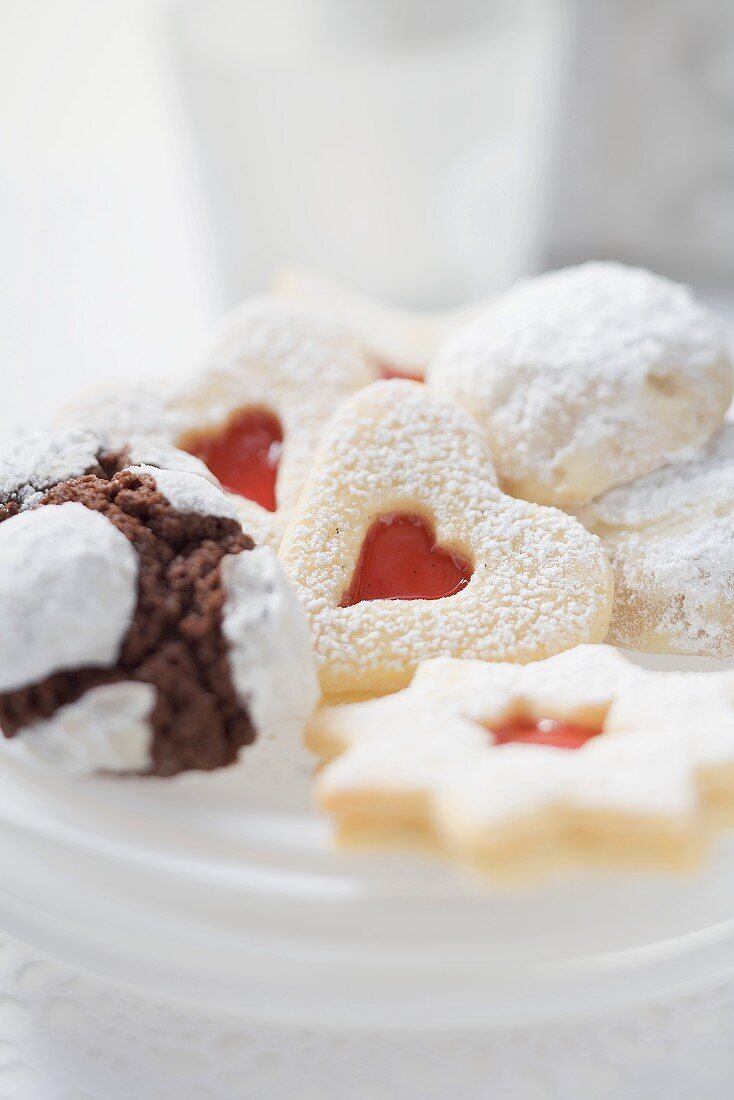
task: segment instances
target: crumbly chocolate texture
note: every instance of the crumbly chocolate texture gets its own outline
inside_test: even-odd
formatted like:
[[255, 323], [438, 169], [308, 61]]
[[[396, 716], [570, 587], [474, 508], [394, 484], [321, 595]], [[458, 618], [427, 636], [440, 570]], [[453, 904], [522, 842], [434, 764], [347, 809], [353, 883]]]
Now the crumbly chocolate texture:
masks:
[[0, 501], [0, 522], [11, 517], [20, 511], [20, 506], [18, 501], [14, 496], [5, 501]]
[[250, 550], [254, 544], [233, 519], [178, 512], [156, 488], [154, 478], [127, 470], [118, 471], [125, 455], [100, 455], [98, 471], [50, 488], [38, 506], [52, 506], [73, 500], [104, 514], [132, 544], [140, 558], [137, 607], [116, 667], [108, 669], [87, 668], [52, 674], [43, 681], [0, 696], [0, 726], [6, 736], [13, 737], [34, 721], [51, 717], [62, 706], [76, 700], [90, 688], [120, 681], [142, 681], [156, 687], [157, 700], [151, 716], [152, 736], [150, 774], [169, 776], [188, 769], [211, 770], [233, 763], [240, 749], [255, 739], [255, 729], [232, 684], [221, 620], [225, 595], [220, 571], [224, 555]]

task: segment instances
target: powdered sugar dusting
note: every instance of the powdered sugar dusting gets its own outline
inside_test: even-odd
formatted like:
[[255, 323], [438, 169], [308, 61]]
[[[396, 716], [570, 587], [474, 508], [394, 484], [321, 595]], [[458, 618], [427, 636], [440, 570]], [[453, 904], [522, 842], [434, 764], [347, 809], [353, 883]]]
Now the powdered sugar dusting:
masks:
[[196, 475], [203, 478], [219, 488], [219, 482], [200, 459], [158, 439], [152, 439], [133, 437], [124, 446], [128, 462], [132, 465], [143, 465], [155, 467], [161, 470], [178, 471], [183, 473]]
[[84, 428], [92, 427], [110, 448], [118, 449], [127, 445], [132, 438], [144, 439], [161, 437], [166, 441], [172, 441], [165, 425], [165, 407], [161, 394], [175, 391], [175, 382], [159, 382], [156, 386], [134, 385], [110, 385], [94, 388], [83, 393], [73, 402], [60, 410], [57, 419], [62, 426], [68, 425]]
[[100, 442], [98, 436], [90, 430], [71, 428], [54, 434], [34, 434], [23, 437], [8, 451], [0, 457], [0, 503], [16, 500], [22, 510], [32, 507], [39, 501], [44, 491], [57, 483], [82, 475], [96, 466]]
[[223, 614], [222, 631], [230, 646], [229, 659], [233, 682], [240, 698], [247, 708], [260, 735], [274, 734], [284, 723], [296, 722], [301, 729], [318, 701], [319, 691], [308, 625], [303, 610], [274, 553], [268, 547], [261, 547], [223, 559], [222, 577], [227, 596]]
[[729, 595], [734, 591], [734, 425], [726, 425], [714, 439], [690, 459], [666, 467], [646, 477], [602, 495], [578, 513], [584, 523], [601, 536], [614, 566], [617, 584], [610, 639], [635, 648], [723, 657], [734, 655], [734, 609]]
[[74, 502], [22, 512], [0, 524], [0, 646], [0, 691], [12, 691], [64, 669], [113, 666], [116, 662], [137, 602], [138, 557], [129, 542], [104, 516]]
[[525, 281], [493, 304], [480, 319], [449, 338], [428, 368], [428, 383], [439, 394], [457, 400], [475, 415], [486, 431], [502, 481], [512, 493], [546, 503], [577, 504], [614, 486], [648, 473], [703, 441], [721, 424], [732, 394], [732, 374], [720, 328], [712, 316], [694, 300], [688, 289], [646, 271], [609, 263], [591, 263]]
[[726, 425], [704, 446], [688, 457], [626, 485], [609, 491], [588, 504], [579, 514], [588, 520], [605, 527], [643, 528], [656, 522], [673, 523], [692, 515], [721, 514], [734, 507], [734, 424]]
[[21, 759], [43, 764], [70, 775], [93, 774], [100, 771], [126, 773], [145, 770], [149, 767], [152, 730], [149, 718], [156, 701], [156, 689], [150, 685], [138, 682], [121, 682], [89, 689], [77, 700], [62, 707], [48, 720], [42, 720], [24, 728], [23, 735], [9, 740], [0, 739], [0, 750]]
[[398, 308], [362, 295], [308, 270], [291, 268], [281, 272], [276, 281], [277, 292], [315, 310], [344, 326], [366, 353], [374, 357], [383, 365], [410, 374], [423, 374], [430, 359], [446, 336], [478, 313], [481, 307], [477, 304], [437, 313], [421, 313]]
[[215, 485], [197, 474], [181, 470], [169, 470], [147, 465], [130, 466], [131, 472], [152, 477], [158, 490], [174, 508], [183, 513], [195, 513], [221, 517], [238, 521], [237, 511], [229, 498]]
[[[491, 459], [481, 430], [463, 410], [432, 398], [421, 385], [407, 382], [381, 382], [367, 388], [340, 408], [328, 428], [301, 505], [284, 539], [281, 556], [310, 617], [324, 691], [380, 689], [405, 683], [420, 660], [442, 654], [488, 659], [533, 660], [584, 641], [601, 640], [608, 622], [611, 599], [610, 571], [599, 542], [574, 519], [557, 511], [513, 500], [497, 490]], [[438, 600], [377, 600], [340, 608], [368, 528], [375, 516], [397, 510], [425, 513], [434, 523], [439, 544], [455, 548], [475, 566], [468, 586], [454, 596]]]

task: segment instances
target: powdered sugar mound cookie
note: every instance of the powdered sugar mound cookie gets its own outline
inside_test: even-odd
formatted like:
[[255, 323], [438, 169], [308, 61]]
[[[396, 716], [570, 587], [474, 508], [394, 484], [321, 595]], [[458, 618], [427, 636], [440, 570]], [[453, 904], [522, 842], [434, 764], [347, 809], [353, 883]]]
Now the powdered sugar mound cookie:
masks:
[[310, 632], [303, 610], [274, 553], [268, 547], [257, 547], [249, 553], [228, 557], [222, 565], [223, 581], [227, 594], [223, 611], [222, 631], [230, 646], [230, 663], [233, 680], [241, 698], [248, 700], [248, 707], [258, 728], [271, 731], [294, 719], [300, 720], [314, 709], [319, 697], [318, 684], [311, 652]]
[[721, 824], [734, 805], [734, 673], [654, 673], [635, 668], [605, 646], [584, 646], [527, 666], [438, 659], [423, 664], [409, 688], [383, 699], [320, 709], [312, 720], [308, 736], [314, 750], [338, 757], [320, 771], [315, 787], [319, 804], [335, 816], [343, 841], [380, 843], [429, 842], [457, 859], [500, 878], [522, 878], [576, 862], [631, 867], [683, 868], [697, 863], [712, 825]]
[[64, 414], [65, 420], [90, 425], [116, 446], [128, 442], [132, 433], [173, 444], [199, 457], [232, 497], [244, 525], [257, 541], [278, 548], [287, 521], [297, 499], [326, 421], [341, 401], [376, 378], [379, 370], [340, 326], [310, 310], [276, 297], [263, 296], [246, 302], [223, 320], [195, 381], [155, 392], [141, 389], [126, 393], [91, 396]]
[[241, 750], [267, 729], [269, 692], [279, 692], [270, 709], [277, 714], [287, 699], [290, 722], [302, 725], [317, 700], [316, 678], [305, 619], [272, 552], [262, 548], [248, 565], [251, 586], [240, 585], [230, 563], [253, 552], [253, 541], [243, 532], [232, 505], [214, 485], [196, 474], [147, 466], [118, 469], [114, 456], [100, 454], [94, 471], [52, 486], [32, 510], [9, 515], [0, 526], [0, 727], [16, 755], [39, 759], [70, 772], [106, 769], [169, 776], [188, 769], [210, 770], [234, 763]]
[[613, 563], [616, 580], [615, 603], [609, 638], [622, 645], [644, 650], [727, 657], [734, 655], [734, 610], [730, 595], [734, 588], [734, 425], [728, 425], [691, 459], [671, 465], [629, 484], [607, 492], [578, 512], [585, 525], [600, 535]]
[[643, 270], [610, 263], [591, 263], [526, 280], [492, 305], [481, 318], [447, 340], [428, 368], [428, 383], [439, 395], [457, 400], [481, 422], [493, 451], [502, 484], [513, 494], [540, 502], [572, 506], [651, 471], [706, 440], [721, 423], [732, 396], [732, 374], [719, 325], [685, 288]]
[[277, 292], [336, 320], [347, 329], [364, 352], [375, 360], [383, 377], [405, 377], [422, 381], [429, 362], [439, 345], [449, 334], [476, 315], [482, 307], [476, 304], [436, 313], [420, 313], [388, 305], [339, 285], [311, 271], [291, 268], [281, 272], [274, 283]]
[[457, 406], [436, 400], [418, 383], [395, 381], [374, 383], [341, 407], [329, 425], [301, 502], [283, 542], [281, 557], [310, 618], [324, 692], [383, 691], [406, 683], [419, 661], [439, 654], [531, 661], [585, 641], [602, 640], [611, 610], [611, 574], [600, 544], [572, 517], [507, 497], [497, 488], [491, 458], [479, 426]]
[[128, 541], [101, 515], [71, 501], [58, 508], [40, 508], [17, 515], [0, 526], [0, 691], [10, 691], [60, 670], [88, 666], [105, 666], [116, 662], [137, 598], [138, 559]]

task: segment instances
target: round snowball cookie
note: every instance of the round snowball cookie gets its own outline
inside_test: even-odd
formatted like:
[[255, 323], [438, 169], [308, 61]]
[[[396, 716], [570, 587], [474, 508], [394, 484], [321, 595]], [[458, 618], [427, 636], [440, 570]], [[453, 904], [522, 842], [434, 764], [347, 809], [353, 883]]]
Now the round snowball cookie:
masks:
[[303, 726], [317, 701], [318, 692], [307, 621], [272, 551], [256, 547], [242, 529], [232, 504], [216, 486], [194, 472], [139, 465], [119, 470], [104, 455], [92, 471], [52, 485], [22, 508], [32, 495], [18, 488], [0, 504], [0, 729], [9, 742], [5, 750], [75, 773], [109, 771], [168, 776], [191, 769], [211, 770], [232, 764], [246, 746], [284, 720]]
[[732, 395], [732, 372], [719, 326], [710, 313], [695, 301], [688, 289], [644, 270], [611, 263], [590, 263], [526, 280], [498, 300], [480, 318], [445, 341], [428, 368], [430, 388], [466, 407], [485, 428], [503, 486], [509, 493], [540, 503], [573, 507], [613, 487], [649, 473], [705, 441], [720, 426]]
[[720, 657], [734, 657], [734, 425], [726, 425], [706, 446], [688, 460], [675, 463], [601, 496], [576, 513], [585, 525], [601, 537], [615, 571], [615, 600], [609, 640], [626, 647], [648, 651]]

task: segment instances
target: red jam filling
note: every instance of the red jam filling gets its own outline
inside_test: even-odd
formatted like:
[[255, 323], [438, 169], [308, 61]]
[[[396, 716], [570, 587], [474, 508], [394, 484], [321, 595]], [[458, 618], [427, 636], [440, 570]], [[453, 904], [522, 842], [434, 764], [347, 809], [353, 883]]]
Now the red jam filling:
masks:
[[380, 378], [384, 380], [389, 380], [398, 379], [415, 381], [421, 383], [425, 381], [424, 373], [420, 372], [414, 372], [403, 370], [385, 361], [380, 360], [378, 365], [379, 369]]
[[340, 605], [347, 608], [363, 601], [382, 599], [416, 599], [433, 600], [453, 595], [467, 586], [472, 574], [471, 564], [458, 553], [436, 545], [434, 530], [430, 522], [420, 515], [396, 512], [379, 516], [372, 524], [366, 534], [351, 584]]
[[283, 430], [276, 416], [264, 409], [251, 408], [236, 411], [222, 427], [213, 430], [191, 433], [180, 445], [188, 452], [199, 457], [227, 490], [254, 501], [270, 512], [276, 511], [276, 477], [283, 444]]
[[536, 719], [530, 718], [516, 718], [499, 729], [491, 730], [496, 745], [501, 745], [514, 742], [544, 745], [565, 749], [577, 749], [583, 746], [587, 741], [601, 733], [599, 729], [580, 726], [560, 720], [545, 718]]

